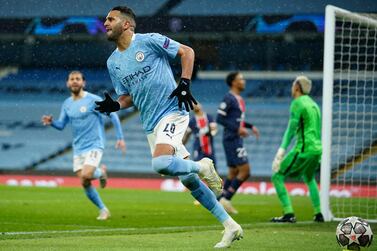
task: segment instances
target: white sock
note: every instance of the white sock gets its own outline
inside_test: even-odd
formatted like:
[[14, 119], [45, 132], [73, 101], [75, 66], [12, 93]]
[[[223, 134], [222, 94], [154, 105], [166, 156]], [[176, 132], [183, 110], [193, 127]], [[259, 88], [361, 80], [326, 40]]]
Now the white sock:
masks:
[[227, 229], [228, 228], [232, 229], [237, 227], [238, 225], [239, 224], [235, 222], [232, 218], [233, 217], [228, 216], [230, 217], [222, 223], [224, 227], [225, 228]]

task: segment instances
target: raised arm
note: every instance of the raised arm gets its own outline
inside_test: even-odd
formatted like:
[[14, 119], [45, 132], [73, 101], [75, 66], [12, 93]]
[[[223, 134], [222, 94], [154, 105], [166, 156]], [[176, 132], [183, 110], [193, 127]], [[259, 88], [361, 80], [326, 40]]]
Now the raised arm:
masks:
[[192, 95], [190, 90], [191, 78], [193, 69], [195, 54], [192, 48], [181, 44], [176, 55], [180, 56], [181, 60], [182, 71], [181, 78], [177, 87], [171, 94], [169, 98], [178, 97], [178, 105], [181, 110], [183, 103], [187, 111], [193, 110], [193, 105], [198, 103]]
[[47, 126], [50, 125], [55, 128], [59, 130], [63, 130], [68, 122], [69, 120], [69, 118], [65, 111], [64, 107], [62, 107], [61, 110], [60, 115], [58, 120], [53, 120], [53, 117], [50, 115], [43, 115], [42, 117], [42, 121], [43, 125]]
[[193, 104], [197, 104], [197, 102], [191, 94], [190, 87], [191, 79], [193, 70], [195, 54], [193, 49], [189, 47], [160, 34], [154, 33], [150, 35], [148, 42], [151, 47], [158, 55], [163, 56], [167, 56], [170, 58], [174, 58], [178, 55], [181, 59], [181, 63], [182, 71], [181, 78], [176, 89], [172, 92], [169, 98], [177, 97], [179, 109], [182, 109], [182, 105], [184, 105], [186, 110], [189, 111], [193, 109]]
[[181, 44], [181, 46], [179, 47], [177, 55], [180, 56], [181, 60], [181, 64], [182, 70], [181, 78], [187, 79], [191, 79], [193, 70], [195, 54], [193, 49], [188, 46]]

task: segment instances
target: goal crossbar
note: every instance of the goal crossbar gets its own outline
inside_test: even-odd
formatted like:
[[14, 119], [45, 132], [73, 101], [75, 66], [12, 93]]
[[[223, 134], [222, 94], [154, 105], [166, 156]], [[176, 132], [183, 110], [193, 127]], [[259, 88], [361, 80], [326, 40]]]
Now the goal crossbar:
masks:
[[372, 26], [376, 28], [377, 28], [377, 20], [370, 18], [367, 16], [363, 16], [359, 14], [350, 12], [350, 11], [342, 9], [338, 7], [330, 5], [327, 5], [326, 8], [326, 13], [329, 8], [329, 11], [337, 15], [338, 16], [351, 20], [354, 20], [358, 22], [359, 24], [368, 26]]

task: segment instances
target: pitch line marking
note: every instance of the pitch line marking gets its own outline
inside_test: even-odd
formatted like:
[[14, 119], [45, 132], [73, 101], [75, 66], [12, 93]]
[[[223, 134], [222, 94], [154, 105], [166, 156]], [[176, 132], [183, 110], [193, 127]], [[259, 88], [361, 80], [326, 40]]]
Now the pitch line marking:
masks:
[[[89, 229], [65, 230], [59, 230], [37, 231], [33, 231], [25, 232], [27, 231], [13, 232], [1, 232], [0, 235], [4, 236], [5, 235], [15, 236], [16, 235], [36, 235], [53, 234], [76, 233], [80, 233], [103, 232], [114, 232], [118, 231], [123, 232], [139, 231], [168, 230], [173, 231], [173, 230], [177, 231], [201, 229], [208, 230], [222, 230], [220, 225], [213, 226], [215, 225], [208, 225], [206, 226], [183, 226], [161, 227], [137, 228], [107, 228], [99, 229], [101, 228]], [[265, 223], [241, 224], [242, 227], [247, 228], [251, 228], [254, 226], [282, 225], [283, 224], [271, 223]], [[301, 222], [295, 223], [296, 225], [314, 223], [311, 221]]]
[[[42, 226], [50, 226], [69, 227], [76, 227], [92, 229], [97, 229], [101, 228], [101, 226], [93, 225], [89, 225], [71, 224], [66, 224], [42, 223], [37, 223], [19, 222], [1, 222], [1, 224], [8, 225], [23, 225]], [[107, 229], [106, 225], [102, 228]], [[3, 233], [1, 232], [0, 232], [1, 235]]]

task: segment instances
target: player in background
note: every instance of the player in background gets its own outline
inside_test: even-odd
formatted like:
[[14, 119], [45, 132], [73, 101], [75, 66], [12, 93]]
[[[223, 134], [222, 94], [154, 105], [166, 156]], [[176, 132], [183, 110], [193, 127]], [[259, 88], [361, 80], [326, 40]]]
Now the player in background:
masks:
[[223, 145], [226, 157], [228, 168], [228, 174], [224, 184], [224, 189], [222, 194], [219, 198], [220, 202], [229, 213], [237, 214], [238, 212], [231, 203], [232, 198], [244, 181], [248, 179], [250, 175], [250, 166], [248, 161], [246, 149], [243, 144], [243, 138], [249, 137], [249, 133], [248, 129], [250, 129], [257, 139], [259, 139], [259, 130], [255, 125], [245, 122], [246, 105], [243, 99], [240, 95], [245, 89], [246, 82], [240, 72], [231, 72], [226, 78], [226, 84], [230, 87], [230, 91], [225, 95], [217, 111], [217, 123], [224, 126], [223, 139]]
[[[324, 220], [320, 210], [320, 199], [317, 184], [315, 178], [315, 174], [319, 166], [322, 152], [321, 137], [321, 116], [319, 107], [316, 103], [309, 95], [312, 85], [311, 81], [305, 76], [298, 76], [293, 82], [291, 89], [291, 94], [293, 98], [290, 107], [290, 119], [281, 144], [279, 148], [272, 164], [272, 181], [274, 185], [279, 199], [283, 208], [284, 215], [280, 217], [276, 217], [272, 218], [271, 222], [283, 222], [294, 223], [296, 220], [290, 198], [284, 183], [286, 177], [300, 178], [302, 176], [309, 190], [310, 196], [314, 210], [314, 221], [319, 222], [323, 222]], [[295, 135], [296, 137], [296, 144], [285, 156], [285, 153]]]
[[[119, 97], [116, 102], [105, 92], [105, 100], [97, 103], [97, 108], [100, 112], [109, 113], [135, 105], [140, 112], [141, 120], [143, 128], [146, 132], [152, 155], [152, 166], [155, 171], [163, 175], [177, 176], [186, 188], [191, 191], [192, 196], [197, 200], [221, 222], [225, 228], [222, 240], [216, 244], [215, 248], [229, 247], [234, 240], [242, 238], [243, 233], [242, 229], [226, 212], [214, 195], [222, 192], [222, 182], [215, 169], [212, 160], [205, 158], [197, 162], [188, 159], [189, 154], [183, 144], [182, 139], [189, 122], [188, 112], [196, 102], [190, 91], [190, 85], [194, 61], [194, 51], [189, 47], [156, 33], [139, 34], [134, 32], [136, 25], [134, 12], [126, 6], [116, 6], [108, 13], [104, 25], [106, 29], [108, 40], [115, 42], [117, 47], [107, 61], [108, 70], [115, 90]], [[181, 78], [177, 87], [169, 62], [169, 58], [174, 58], [180, 56], [182, 68]], [[199, 176], [206, 181], [210, 189], [200, 180]], [[187, 111], [181, 111], [182, 103]]]
[[183, 138], [183, 144], [185, 145], [189, 139], [192, 133], [194, 135], [193, 150], [193, 160], [198, 161], [206, 157], [212, 159], [216, 168], [216, 162], [214, 144], [214, 137], [217, 133], [217, 124], [211, 115], [206, 113], [202, 108], [201, 104], [196, 104], [198, 105], [194, 105], [194, 116], [190, 117], [189, 125]]
[[[104, 149], [105, 134], [104, 130], [103, 115], [94, 110], [95, 106], [95, 101], [101, 100], [101, 98], [84, 90], [85, 84], [85, 78], [82, 72], [78, 71], [72, 71], [68, 76], [66, 84], [71, 93], [71, 97], [67, 98], [62, 105], [61, 112], [58, 120], [54, 120], [51, 115], [45, 115], [41, 118], [44, 126], [51, 126], [59, 130], [63, 130], [68, 123], [71, 125], [73, 137], [73, 170], [80, 179], [83, 187], [88, 198], [93, 204], [99, 208], [100, 213], [96, 220], [107, 220], [110, 216], [110, 212], [103, 202], [96, 189], [92, 186], [91, 181], [98, 178], [103, 189], [106, 185], [107, 180], [106, 165], [99, 167]], [[125, 152], [125, 143], [123, 139], [123, 135], [120, 122], [116, 112], [110, 115], [112, 122], [115, 126], [117, 138], [116, 147]]]

